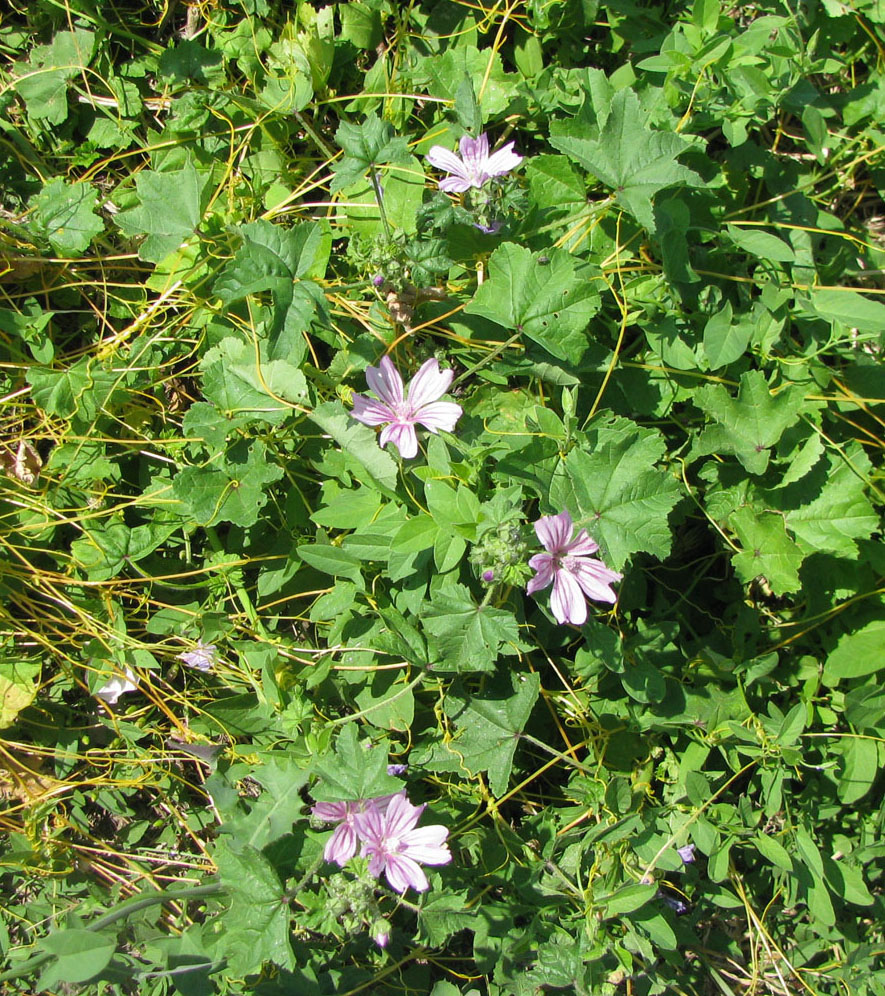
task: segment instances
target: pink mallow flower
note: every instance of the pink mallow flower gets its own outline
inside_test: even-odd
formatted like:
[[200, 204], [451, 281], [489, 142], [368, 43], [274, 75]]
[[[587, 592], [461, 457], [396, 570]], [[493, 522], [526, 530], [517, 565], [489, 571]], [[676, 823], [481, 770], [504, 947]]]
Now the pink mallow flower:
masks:
[[509, 142], [490, 156], [488, 137], [483, 132], [476, 140], [465, 134], [460, 140], [459, 146], [461, 158], [442, 146], [433, 146], [426, 157], [433, 166], [453, 175], [440, 181], [439, 186], [443, 192], [464, 192], [471, 188], [480, 188], [491, 179], [508, 173], [521, 163], [523, 157], [513, 151], [514, 142]]
[[371, 804], [355, 817], [355, 828], [362, 842], [361, 855], [369, 857], [369, 873], [377, 878], [383, 871], [388, 883], [395, 892], [402, 893], [410, 886], [422, 893], [429, 888], [429, 882], [420, 865], [442, 865], [451, 862], [451, 854], [446, 843], [448, 829], [440, 824], [416, 829], [416, 825], [425, 807], [412, 805], [403, 793], [395, 795], [384, 812], [376, 805]]
[[324, 860], [338, 864], [343, 867], [355, 854], [360, 839], [355, 826], [356, 817], [371, 805], [383, 813], [395, 795], [387, 795], [366, 800], [334, 802], [320, 802], [314, 805], [311, 812], [314, 817], [327, 822], [340, 822], [327, 842], [324, 849]]
[[534, 524], [536, 534], [548, 552], [532, 556], [528, 565], [537, 572], [527, 585], [527, 594], [533, 594], [553, 583], [550, 605], [552, 612], [558, 623], [584, 624], [587, 618], [586, 598], [613, 603], [618, 597], [609, 585], [621, 579], [622, 575], [608, 568], [599, 560], [590, 556], [598, 551], [598, 546], [583, 528], [573, 537], [574, 526], [568, 510], [557, 515], [543, 517]]
[[384, 356], [378, 367], [367, 367], [366, 381], [378, 400], [361, 395], [353, 395], [353, 417], [369, 426], [386, 425], [379, 438], [380, 447], [384, 447], [388, 441], [393, 442], [404, 459], [417, 455], [418, 445], [415, 425], [419, 424], [436, 434], [439, 430], [452, 431], [463, 410], [458, 404], [437, 400], [445, 393], [452, 381], [453, 370], [440, 371], [437, 359], [429, 359], [421, 367], [411, 382], [406, 397], [402, 379], [389, 357]]

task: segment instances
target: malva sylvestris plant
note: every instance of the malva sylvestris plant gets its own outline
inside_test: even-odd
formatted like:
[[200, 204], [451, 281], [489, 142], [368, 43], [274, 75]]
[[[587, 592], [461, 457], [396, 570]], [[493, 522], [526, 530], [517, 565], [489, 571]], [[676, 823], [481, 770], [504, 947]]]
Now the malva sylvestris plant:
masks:
[[450, 385], [455, 373], [451, 370], [441, 371], [437, 360], [433, 357], [424, 363], [410, 383], [406, 394], [403, 380], [389, 357], [384, 356], [377, 367], [367, 367], [366, 380], [376, 399], [360, 395], [353, 396], [353, 417], [369, 426], [385, 425], [379, 437], [379, 445], [383, 448], [387, 442], [393, 442], [404, 460], [417, 455], [418, 444], [415, 426], [420, 424], [432, 432], [453, 430], [462, 413], [461, 406], [453, 402], [439, 401]]
[[356, 854], [359, 838], [355, 825], [356, 817], [370, 805], [383, 812], [396, 794], [392, 794], [368, 799], [333, 802], [320, 802], [315, 804], [311, 811], [315, 818], [328, 822], [340, 823], [324, 846], [324, 860], [343, 866]]
[[410, 886], [421, 893], [429, 888], [429, 882], [420, 865], [443, 865], [451, 862], [451, 854], [446, 843], [449, 829], [439, 824], [418, 828], [416, 825], [425, 807], [411, 805], [404, 792], [395, 796], [384, 809], [371, 802], [355, 818], [355, 829], [362, 842], [361, 854], [369, 858], [369, 872], [377, 878], [383, 873], [394, 892], [403, 893]]
[[426, 157], [430, 164], [452, 175], [439, 181], [440, 190], [450, 193], [464, 192], [472, 188], [480, 189], [491, 179], [506, 175], [522, 162], [523, 157], [514, 152], [514, 142], [509, 142], [493, 153], [489, 154], [489, 142], [486, 133], [481, 133], [476, 140], [467, 135], [462, 136], [459, 143], [460, 157], [442, 146], [432, 146]]
[[[166, 995], [178, 982], [230, 996], [286, 991], [374, 993], [704, 992], [752, 961], [735, 986], [872, 996], [885, 936], [876, 787], [882, 784], [882, 449], [878, 409], [885, 312], [874, 285], [883, 265], [880, 123], [868, 95], [885, 84], [885, 68], [873, 58], [885, 7], [866, 2], [853, 20], [836, 4], [729, 6], [676, 0], [648, 27], [647, 11], [622, 4], [615, 19], [584, 3], [477, 5], [418, 3], [262, 4], [224, 3], [193, 13], [193, 39], [143, 24], [132, 5], [108, 5], [102, 25], [46, 15], [59, 4], [35, 0], [4, 19], [4, 122], [26, 150], [4, 174], [4, 222], [17, 247], [3, 276], [3, 537], [2, 854], [11, 924], [0, 989]], [[700, 43], [721, 53], [714, 81], [695, 90], [693, 59]], [[762, 98], [748, 108], [740, 70], [750, 48]], [[304, 55], [295, 93], [284, 93], [292, 44]]]
[[425, 807], [411, 805], [404, 790], [398, 793], [364, 800], [316, 803], [312, 809], [313, 816], [327, 822], [340, 822], [324, 847], [324, 860], [343, 866], [356, 854], [359, 845], [361, 855], [369, 858], [369, 874], [378, 879], [383, 871], [391, 888], [400, 893], [410, 886], [424, 892], [430, 885], [419, 864], [440, 865], [451, 862], [451, 854], [447, 845], [448, 829], [441, 825], [416, 828], [417, 823]]
[[574, 536], [574, 526], [569, 512], [564, 510], [556, 515], [542, 517], [534, 524], [535, 532], [548, 552], [532, 556], [528, 565], [537, 572], [526, 587], [527, 594], [533, 594], [553, 584], [550, 602], [551, 610], [558, 623], [583, 624], [587, 618], [587, 599], [613, 603], [618, 599], [610, 584], [623, 578], [621, 574], [608, 568], [600, 560], [591, 556], [600, 549], [583, 528]]

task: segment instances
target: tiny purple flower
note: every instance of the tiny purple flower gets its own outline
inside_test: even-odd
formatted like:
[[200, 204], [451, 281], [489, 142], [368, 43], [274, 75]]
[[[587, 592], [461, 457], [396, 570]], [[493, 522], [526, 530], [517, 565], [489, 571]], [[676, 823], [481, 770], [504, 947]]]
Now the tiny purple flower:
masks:
[[410, 886], [421, 892], [429, 889], [429, 882], [420, 864], [441, 865], [451, 862], [451, 854], [446, 843], [448, 829], [441, 825], [415, 828], [425, 806], [413, 806], [403, 793], [395, 795], [383, 813], [378, 806], [371, 804], [355, 818], [356, 829], [362, 842], [361, 855], [369, 857], [369, 873], [378, 878], [383, 871], [391, 889], [401, 894]]
[[367, 800], [316, 803], [311, 810], [311, 815], [326, 822], [340, 822], [326, 844], [324, 850], [324, 860], [338, 864], [343, 867], [355, 854], [360, 839], [355, 826], [356, 817], [370, 805], [376, 808], [383, 813], [395, 795], [387, 795]]
[[213, 644], [204, 644], [201, 639], [195, 646], [193, 650], [184, 652], [176, 656], [180, 660], [188, 667], [206, 673], [210, 672], [216, 662], [216, 646]]
[[449, 150], [441, 146], [432, 147], [426, 157], [430, 164], [453, 175], [438, 182], [440, 189], [446, 192], [464, 192], [471, 188], [479, 189], [492, 178], [505, 175], [519, 165], [523, 157], [513, 152], [514, 142], [509, 142], [490, 156], [488, 137], [483, 132], [475, 140], [465, 134], [459, 141], [460, 158]]
[[390, 935], [388, 930], [379, 927], [373, 934], [373, 939], [378, 947], [384, 949], [389, 942]]
[[489, 225], [485, 225], [477, 223], [474, 223], [474, 227], [486, 234], [496, 234], [501, 229], [503, 222], [500, 220], [493, 220]]
[[487, 583], [492, 583], [495, 579], [495, 572], [491, 569], [486, 569], [482, 574], [482, 580]]
[[387, 765], [387, 774], [393, 776], [397, 776], [405, 774], [408, 769], [408, 764], [392, 763]]
[[536, 534], [548, 552], [533, 556], [528, 563], [537, 574], [527, 584], [527, 594], [533, 594], [553, 583], [550, 607], [557, 622], [581, 625], [587, 620], [587, 607], [585, 598], [614, 603], [618, 597], [609, 585], [622, 578], [621, 574], [607, 568], [601, 561], [590, 556], [599, 548], [583, 528], [573, 537], [574, 528], [570, 513], [565, 510], [557, 515], [543, 517], [534, 524]]
[[452, 431], [463, 410], [458, 404], [437, 400], [446, 392], [454, 376], [453, 370], [440, 371], [437, 359], [429, 359], [421, 367], [411, 382], [405, 397], [403, 380], [388, 356], [384, 356], [378, 367], [367, 367], [366, 380], [378, 400], [358, 394], [353, 397], [353, 417], [369, 426], [387, 425], [380, 434], [379, 445], [383, 448], [388, 441], [393, 442], [404, 459], [417, 455], [418, 445], [415, 425], [419, 424], [436, 434], [439, 430]]
[[139, 680], [137, 676], [128, 665], [125, 669], [125, 676], [115, 675], [93, 693], [109, 705], [116, 705], [121, 695], [138, 689]]
[[380, 287], [384, 284], [385, 280], [383, 274], [379, 273], [373, 276], [371, 282], [376, 287]]
[[696, 848], [694, 843], [689, 843], [676, 849], [679, 856], [684, 864], [689, 864], [695, 861], [694, 853]]

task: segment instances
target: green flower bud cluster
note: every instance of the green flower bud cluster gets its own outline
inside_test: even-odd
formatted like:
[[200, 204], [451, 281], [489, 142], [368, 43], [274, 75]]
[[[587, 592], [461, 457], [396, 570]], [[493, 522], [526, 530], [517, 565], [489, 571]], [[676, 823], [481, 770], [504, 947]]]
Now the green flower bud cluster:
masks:
[[386, 922], [381, 914], [375, 895], [377, 881], [368, 874], [368, 863], [365, 859], [353, 858], [348, 867], [357, 873], [355, 879], [340, 873], [331, 874], [325, 882], [327, 897], [326, 913], [342, 927], [347, 935], [358, 935], [368, 929], [374, 937], [383, 933]]
[[374, 239], [353, 238], [349, 241], [348, 254], [355, 264], [368, 275], [374, 286], [389, 284], [398, 289], [407, 285], [410, 277], [409, 266], [404, 247], [404, 235], [400, 235], [399, 239], [372, 238]]
[[499, 584], [522, 586], [531, 573], [526, 562], [528, 547], [520, 526], [512, 522], [503, 522], [485, 532], [471, 550], [469, 560], [474, 565], [481, 580], [487, 584]]

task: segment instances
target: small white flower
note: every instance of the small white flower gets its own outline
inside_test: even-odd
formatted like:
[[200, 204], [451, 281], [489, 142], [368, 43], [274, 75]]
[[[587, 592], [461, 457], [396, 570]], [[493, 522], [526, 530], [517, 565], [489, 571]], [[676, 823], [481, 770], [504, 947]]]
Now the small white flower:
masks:
[[95, 691], [95, 695], [110, 705], [116, 705], [121, 694], [137, 690], [139, 680], [131, 668], [126, 667], [124, 676], [115, 675]]
[[188, 667], [206, 673], [211, 672], [216, 662], [216, 646], [213, 644], [204, 644], [201, 639], [192, 650], [181, 653], [176, 657], [180, 660]]

